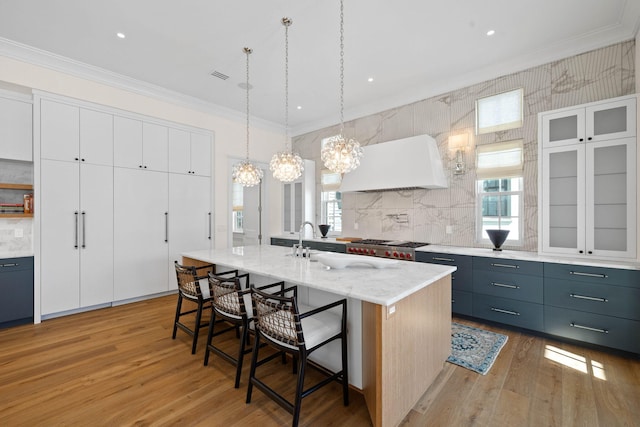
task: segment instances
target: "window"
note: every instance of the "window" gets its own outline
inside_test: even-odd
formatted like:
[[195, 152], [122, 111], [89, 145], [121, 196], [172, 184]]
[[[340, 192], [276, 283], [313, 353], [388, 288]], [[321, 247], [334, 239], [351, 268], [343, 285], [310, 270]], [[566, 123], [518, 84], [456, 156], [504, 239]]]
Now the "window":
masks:
[[477, 146], [477, 215], [476, 226], [478, 242], [489, 243], [486, 229], [502, 229], [510, 231], [507, 240], [507, 244], [520, 245], [522, 241], [523, 183], [522, 171], [523, 163], [523, 149], [522, 140], [517, 140], [499, 143]]
[[[332, 225], [329, 234], [338, 234], [342, 232], [342, 199], [339, 190], [341, 183], [341, 174], [334, 173], [327, 169], [321, 170], [321, 223]], [[323, 148], [329, 138], [323, 138], [321, 148]]]
[[476, 100], [476, 134], [483, 134], [521, 127], [523, 124], [523, 89], [519, 89], [510, 91]]
[[237, 233], [243, 233], [243, 188], [242, 184], [237, 183], [233, 182], [232, 207], [232, 232]]

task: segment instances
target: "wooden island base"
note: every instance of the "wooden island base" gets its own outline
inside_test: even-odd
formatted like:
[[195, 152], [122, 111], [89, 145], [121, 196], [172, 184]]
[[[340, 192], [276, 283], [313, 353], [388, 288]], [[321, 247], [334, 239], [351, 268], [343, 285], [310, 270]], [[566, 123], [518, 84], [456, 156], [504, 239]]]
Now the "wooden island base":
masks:
[[374, 426], [397, 426], [415, 405], [442, 369], [451, 349], [451, 277], [447, 276], [435, 282], [390, 306], [383, 306], [366, 302], [362, 302], [363, 340], [363, 369], [364, 395]]

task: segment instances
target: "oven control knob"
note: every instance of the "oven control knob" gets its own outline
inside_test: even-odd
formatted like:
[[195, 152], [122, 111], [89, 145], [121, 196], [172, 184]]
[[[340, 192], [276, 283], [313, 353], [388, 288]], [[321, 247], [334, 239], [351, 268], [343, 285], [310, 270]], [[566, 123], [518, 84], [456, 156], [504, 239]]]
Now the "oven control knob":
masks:
[[403, 252], [399, 253], [399, 257], [401, 258], [405, 258], [405, 253], [401, 253]]
[[391, 256], [391, 253], [389, 251], [385, 251], [385, 256]]
[[353, 248], [349, 247], [348, 250], [348, 252], [352, 253], [354, 250]]
[[363, 253], [365, 254], [369, 254], [369, 250], [368, 249], [364, 249]]
[[409, 260], [412, 258], [412, 255], [409, 253], [406, 254], [406, 259]]
[[370, 255], [376, 255], [376, 251], [375, 249], [371, 249], [370, 253], [372, 254]]
[[363, 252], [364, 254], [364, 249], [363, 248], [359, 248], [358, 251], [358, 253], [362, 254]]
[[398, 252], [393, 252], [393, 256], [397, 258], [399, 256]]

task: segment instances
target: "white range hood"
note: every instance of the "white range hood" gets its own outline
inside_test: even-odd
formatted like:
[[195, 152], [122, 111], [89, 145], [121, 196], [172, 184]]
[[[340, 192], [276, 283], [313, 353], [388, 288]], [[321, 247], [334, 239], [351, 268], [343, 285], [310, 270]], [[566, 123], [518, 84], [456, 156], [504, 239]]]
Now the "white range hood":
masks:
[[386, 191], [422, 188], [429, 189], [448, 188], [448, 183], [435, 139], [428, 135], [421, 135], [382, 143], [363, 147], [364, 154], [359, 167], [355, 170], [343, 176], [340, 192]]

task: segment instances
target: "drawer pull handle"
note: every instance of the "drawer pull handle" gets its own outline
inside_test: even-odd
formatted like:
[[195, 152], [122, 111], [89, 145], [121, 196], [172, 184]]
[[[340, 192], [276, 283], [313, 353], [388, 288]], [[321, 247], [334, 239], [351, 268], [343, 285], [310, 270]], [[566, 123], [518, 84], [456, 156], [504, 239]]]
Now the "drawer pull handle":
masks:
[[495, 282], [491, 282], [491, 285], [496, 287], [500, 287], [512, 289], [520, 289], [520, 287], [516, 285], [504, 284]]
[[450, 258], [436, 257], [432, 257], [432, 260], [438, 261], [455, 262], [455, 260]]
[[572, 275], [583, 276], [600, 278], [605, 278], [609, 277], [605, 274], [588, 273], [575, 271], [571, 271], [568, 273]]
[[608, 302], [608, 299], [604, 298], [587, 296], [576, 294], [571, 293], [571, 294], [568, 295], [573, 298], [587, 300], [591, 301], [604, 302]]
[[518, 265], [514, 265], [497, 263], [492, 263], [489, 265], [496, 267], [511, 268], [518, 269], [519, 267]]
[[607, 334], [610, 332], [606, 329], [594, 328], [577, 324], [573, 322], [571, 322], [570, 325], [572, 327], [601, 333]]
[[16, 267], [20, 265], [17, 263], [8, 263], [0, 265], [0, 267]]
[[512, 315], [516, 316], [520, 316], [520, 313], [513, 311], [507, 310], [491, 307], [491, 311], [497, 312], [500, 313]]
[[452, 299], [451, 302], [452, 304], [456, 302], [455, 299]]

